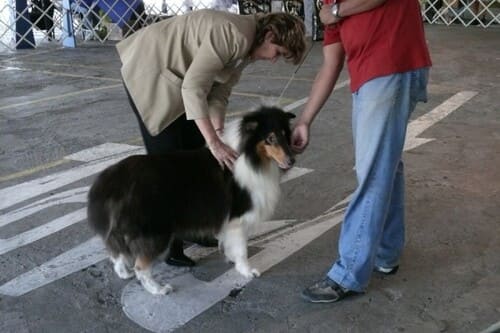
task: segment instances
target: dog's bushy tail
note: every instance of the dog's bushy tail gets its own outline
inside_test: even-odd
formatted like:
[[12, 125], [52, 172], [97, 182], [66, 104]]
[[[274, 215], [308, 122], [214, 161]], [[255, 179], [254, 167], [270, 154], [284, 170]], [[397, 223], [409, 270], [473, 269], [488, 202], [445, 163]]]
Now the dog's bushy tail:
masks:
[[91, 187], [88, 195], [87, 216], [88, 224], [93, 231], [102, 238], [109, 251], [114, 255], [128, 253], [128, 247], [124, 238], [117, 230], [122, 209], [120, 202], [115, 202], [109, 192], [110, 189], [103, 186], [107, 183], [104, 179], [106, 175], [102, 174]]

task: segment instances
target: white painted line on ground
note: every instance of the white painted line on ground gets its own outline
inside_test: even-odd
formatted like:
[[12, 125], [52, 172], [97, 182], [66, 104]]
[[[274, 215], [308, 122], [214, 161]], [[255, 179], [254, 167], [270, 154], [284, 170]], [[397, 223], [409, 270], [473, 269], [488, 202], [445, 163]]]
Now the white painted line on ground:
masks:
[[406, 141], [404, 149], [406, 151], [413, 149], [421, 145], [434, 140], [435, 139], [416, 138], [421, 134], [436, 123], [446, 117], [451, 113], [456, 110], [479, 93], [472, 91], [463, 91], [454, 95], [435, 108], [430, 112], [429, 112], [410, 123], [407, 130]]
[[48, 192], [99, 172], [106, 167], [111, 165], [130, 155], [140, 153], [143, 149], [136, 146], [128, 146], [131, 148], [127, 152], [114, 155], [110, 157], [95, 161], [64, 171], [53, 174], [30, 181], [15, 185], [6, 188], [0, 189], [0, 210], [11, 206], [44, 193]]
[[[286, 111], [290, 111], [301, 106], [307, 102], [308, 98], [309, 97], [306, 97], [288, 105], [283, 108]], [[340, 89], [346, 86], [350, 83], [350, 80], [346, 80], [341, 82], [335, 86], [334, 91], [338, 89]]]
[[19, 103], [1, 106], [0, 111], [6, 109], [18, 107], [25, 106], [48, 101], [57, 100], [62, 98], [76, 96], [76, 95], [94, 93], [94, 92], [109, 89], [111, 89], [124, 86], [121, 84], [115, 84], [111, 85], [100, 87], [81, 90], [74, 92], [59, 95], [55, 96], [46, 97]]
[[50, 222], [7, 239], [0, 239], [0, 256], [15, 249], [26, 245], [41, 239], [61, 230], [67, 227], [84, 220], [86, 217], [86, 208], [82, 208], [73, 212], [60, 217]]
[[305, 175], [314, 171], [315, 170], [310, 169], [297, 167], [293, 167], [285, 173], [283, 175], [281, 178], [280, 182], [283, 183], [291, 180]]
[[58, 72], [46, 70], [42, 70], [34, 68], [12, 67], [13, 68], [20, 71], [29, 72], [41, 73], [56, 76], [62, 76], [81, 79], [88, 79], [96, 81], [94, 82], [100, 81], [104, 81], [119, 82], [123, 81], [119, 78], [114, 78], [99, 76], [94, 76], [75, 74], [67, 72]]
[[[251, 246], [257, 243], [264, 241], [269, 237], [278, 237], [279, 235], [290, 227], [297, 223], [297, 220], [290, 219], [288, 220], [284, 220], [266, 221], [253, 226], [255, 227], [249, 230], [249, 245]], [[185, 254], [189, 257], [196, 261], [197, 260], [208, 256], [218, 251], [218, 248], [214, 247], [206, 247], [194, 244], [189, 247], [185, 249]]]
[[[101, 239], [96, 236], [72, 249], [29, 271], [9, 281], [0, 287], [0, 294], [11, 296], [21, 296], [27, 293], [73, 273], [80, 271], [109, 257]], [[279, 220], [275, 221], [269, 221], [259, 224], [256, 229], [251, 234], [251, 239], [265, 235], [282, 228], [293, 225], [296, 220]], [[203, 247], [195, 244], [185, 250], [185, 254], [196, 261], [218, 251], [218, 247]], [[176, 268], [167, 265], [167, 270], [176, 270]]]
[[47, 198], [42, 199], [33, 203], [13, 211], [7, 213], [1, 216], [0, 224], [0, 228], [5, 226], [13, 222], [15, 222], [40, 211], [46, 208], [58, 205], [69, 203], [85, 203], [88, 191], [90, 187], [89, 186], [86, 186], [74, 189], [73, 189], [53, 195]]
[[[122, 296], [123, 310], [129, 318], [144, 328], [156, 332], [170, 332], [183, 325], [226, 297], [232, 289], [246, 285], [250, 281], [232, 269], [212, 281], [206, 282], [198, 280], [189, 273], [184, 274], [169, 281], [175, 288], [174, 292], [165, 296], [155, 297], [148, 293], [135, 281], [129, 283], [124, 289]], [[279, 263], [333, 227], [341, 222], [341, 212], [336, 212], [332, 217], [314, 224], [297, 227], [289, 233], [264, 245], [265, 248], [250, 259], [250, 263], [262, 273]], [[164, 283], [170, 279], [165, 278], [166, 272], [164, 271], [154, 276]]]
[[254, 228], [249, 229], [249, 239], [253, 239], [277, 230], [283, 228], [292, 226], [296, 223], [296, 219], [286, 219], [284, 220], [278, 220], [268, 221], [254, 225]]
[[18, 70], [20, 70], [20, 69], [16, 67], [6, 66], [0, 66], [0, 71]]
[[103, 144], [89, 148], [67, 156], [64, 158], [70, 160], [84, 162], [90, 162], [95, 161], [115, 155], [120, 154], [127, 154], [131, 152], [137, 153], [137, 149], [141, 149], [141, 154], [146, 152], [139, 146], [135, 146], [126, 144], [116, 143], [105, 143]]
[[[20, 296], [49, 283], [57, 280], [72, 273], [80, 270], [104, 259], [108, 256], [102, 244], [102, 241], [95, 236], [89, 240], [41, 265], [27, 272], [0, 286], [0, 294], [11, 296]], [[88, 248], [95, 249], [91, 252], [88, 251]]]
[[[0, 287], [0, 292], [7, 295], [18, 296], [45, 285], [103, 260], [106, 256], [95, 255], [104, 251], [103, 241], [90, 241], [82, 248], [82, 244], [45, 263], [38, 267], [19, 276]], [[45, 237], [66, 227], [86, 219], [86, 207], [52, 221], [44, 225], [8, 239], [0, 241], [0, 255]], [[292, 224], [296, 220], [279, 220], [260, 223], [256, 229], [251, 232], [252, 237], [257, 237]], [[82, 192], [86, 187], [68, 191], [58, 194], [55, 202], [63, 201], [68, 202], [73, 200], [82, 199]], [[312, 169], [293, 167], [283, 177], [281, 183], [300, 177], [313, 171]], [[217, 250], [213, 248], [200, 248], [195, 246], [186, 250], [186, 254], [196, 260]], [[43, 200], [27, 206], [28, 212], [41, 207], [46, 208], [47, 200]], [[98, 156], [85, 152], [78, 156], [85, 158], [85, 156]], [[50, 274], [46, 275], [46, 266], [52, 269]], [[24, 207], [14, 212], [23, 212]], [[12, 222], [12, 216], [5, 220]], [[89, 258], [81, 261], [82, 257]], [[72, 257], [74, 262], [70, 261]]]
[[27, 169], [17, 172], [9, 174], [2, 176], [0, 176], [0, 182], [1, 182], [27, 176], [36, 172], [42, 171], [71, 161], [62, 159], [60, 160], [54, 161], [46, 163]]

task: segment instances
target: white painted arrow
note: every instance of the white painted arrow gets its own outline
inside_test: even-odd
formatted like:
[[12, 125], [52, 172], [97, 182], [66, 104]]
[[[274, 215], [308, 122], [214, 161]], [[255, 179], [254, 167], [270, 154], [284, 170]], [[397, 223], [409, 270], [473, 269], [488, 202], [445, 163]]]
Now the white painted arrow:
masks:
[[429, 112], [410, 123], [407, 129], [406, 140], [404, 150], [407, 151], [415, 148], [423, 144], [433, 141], [435, 139], [418, 138], [419, 135], [439, 121], [443, 119], [456, 110], [472, 98], [477, 95], [477, 92], [471, 91], [463, 91], [456, 94]]
[[[405, 141], [404, 151], [409, 151], [429, 142], [436, 140], [432, 138], [418, 138], [419, 135], [439, 121], [443, 119], [451, 113], [456, 110], [470, 99], [477, 95], [477, 92], [469, 91], [464, 91], [456, 94], [429, 112], [418, 118], [410, 122], [408, 126]], [[352, 195], [349, 195], [341, 201], [326, 211], [329, 212], [337, 209], [341, 206], [346, 206], [349, 202]]]

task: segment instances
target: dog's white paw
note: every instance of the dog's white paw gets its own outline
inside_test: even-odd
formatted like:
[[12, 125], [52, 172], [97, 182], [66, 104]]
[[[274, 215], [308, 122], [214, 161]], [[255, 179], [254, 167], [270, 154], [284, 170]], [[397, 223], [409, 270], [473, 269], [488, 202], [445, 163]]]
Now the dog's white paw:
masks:
[[115, 263], [114, 268], [115, 273], [117, 274], [119, 278], [124, 279], [129, 279], [135, 276], [135, 274], [133, 270], [128, 269], [125, 265], [121, 264]]
[[160, 295], [164, 295], [168, 294], [173, 291], [173, 287], [170, 284], [166, 284], [160, 288], [159, 293]]
[[254, 277], [259, 277], [260, 275], [260, 273], [257, 269], [253, 268], [252, 270], [251, 268], [251, 273], [253, 276]]
[[118, 277], [122, 279], [129, 279], [135, 276], [135, 273], [132, 271], [130, 271], [126, 270], [128, 271], [117, 272]]
[[240, 274], [247, 278], [251, 278], [260, 276], [260, 272], [258, 270], [247, 265], [242, 264], [240, 265], [237, 264], [235, 268]]
[[173, 291], [173, 287], [169, 284], [165, 284], [164, 286], [158, 285], [152, 285], [144, 286], [148, 292], [149, 292], [154, 295], [165, 295]]

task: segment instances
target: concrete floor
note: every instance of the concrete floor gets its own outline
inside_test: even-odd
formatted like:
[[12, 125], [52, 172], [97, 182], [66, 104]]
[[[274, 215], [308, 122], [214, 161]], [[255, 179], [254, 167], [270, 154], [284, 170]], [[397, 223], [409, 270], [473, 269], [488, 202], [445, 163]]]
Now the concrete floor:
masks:
[[[478, 332], [500, 321], [500, 105], [500, 29], [425, 26], [434, 64], [429, 87], [429, 103], [418, 105], [410, 123], [417, 131], [407, 140], [415, 145], [406, 151], [407, 243], [398, 274], [390, 277], [373, 277], [366, 294], [337, 304], [313, 305], [304, 302], [299, 296], [302, 289], [323, 276], [336, 256], [341, 211], [335, 216], [331, 208], [348, 196], [355, 187], [350, 126], [350, 94], [347, 86], [339, 86], [314, 123], [310, 148], [298, 158], [297, 166], [313, 171], [283, 184], [283, 197], [273, 220], [293, 220], [266, 239], [253, 243], [251, 253], [263, 253], [275, 263], [258, 278], [251, 281], [239, 292], [226, 296], [178, 327], [177, 332]], [[134, 317], [137, 307], [129, 297], [136, 283], [119, 280], [112, 271], [111, 264], [95, 253], [95, 263], [80, 266], [89, 256], [74, 256], [64, 264], [55, 265], [53, 260], [77, 249], [84, 251], [94, 245], [88, 242], [92, 235], [83, 218], [43, 234], [42, 226], [64, 218], [85, 207], [84, 195], [96, 172], [76, 173], [95, 162], [67, 156], [106, 143], [139, 148], [141, 142], [138, 129], [121, 85], [118, 58], [113, 45], [87, 45], [75, 49], [45, 48], [0, 55], [0, 332], [127, 332], [168, 331], [167, 324], [178, 311], [164, 299], [146, 298], [138, 305], [152, 308], [156, 318]], [[247, 68], [230, 101], [230, 118], [265, 103], [275, 103], [295, 68], [285, 64], [254, 63]], [[308, 93], [321, 60], [321, 43], [316, 43], [280, 101], [284, 107], [300, 102]], [[193, 270], [173, 270], [172, 277], [191, 276], [197, 281], [212, 282], [229, 268], [218, 254], [201, 258]], [[298, 231], [338, 219], [310, 242]], [[277, 240], [286, 248], [296, 249], [279, 258], [265, 246]], [[69, 178], [59, 185], [52, 186], [53, 178], [66, 173]], [[178, 300], [194, 307], [200, 296]], [[54, 272], [65, 269], [67, 273], [55, 277]], [[158, 271], [167, 271], [167, 265], [159, 264]], [[346, 82], [348, 74], [344, 73], [338, 82]], [[299, 114], [301, 106], [291, 110]]]

